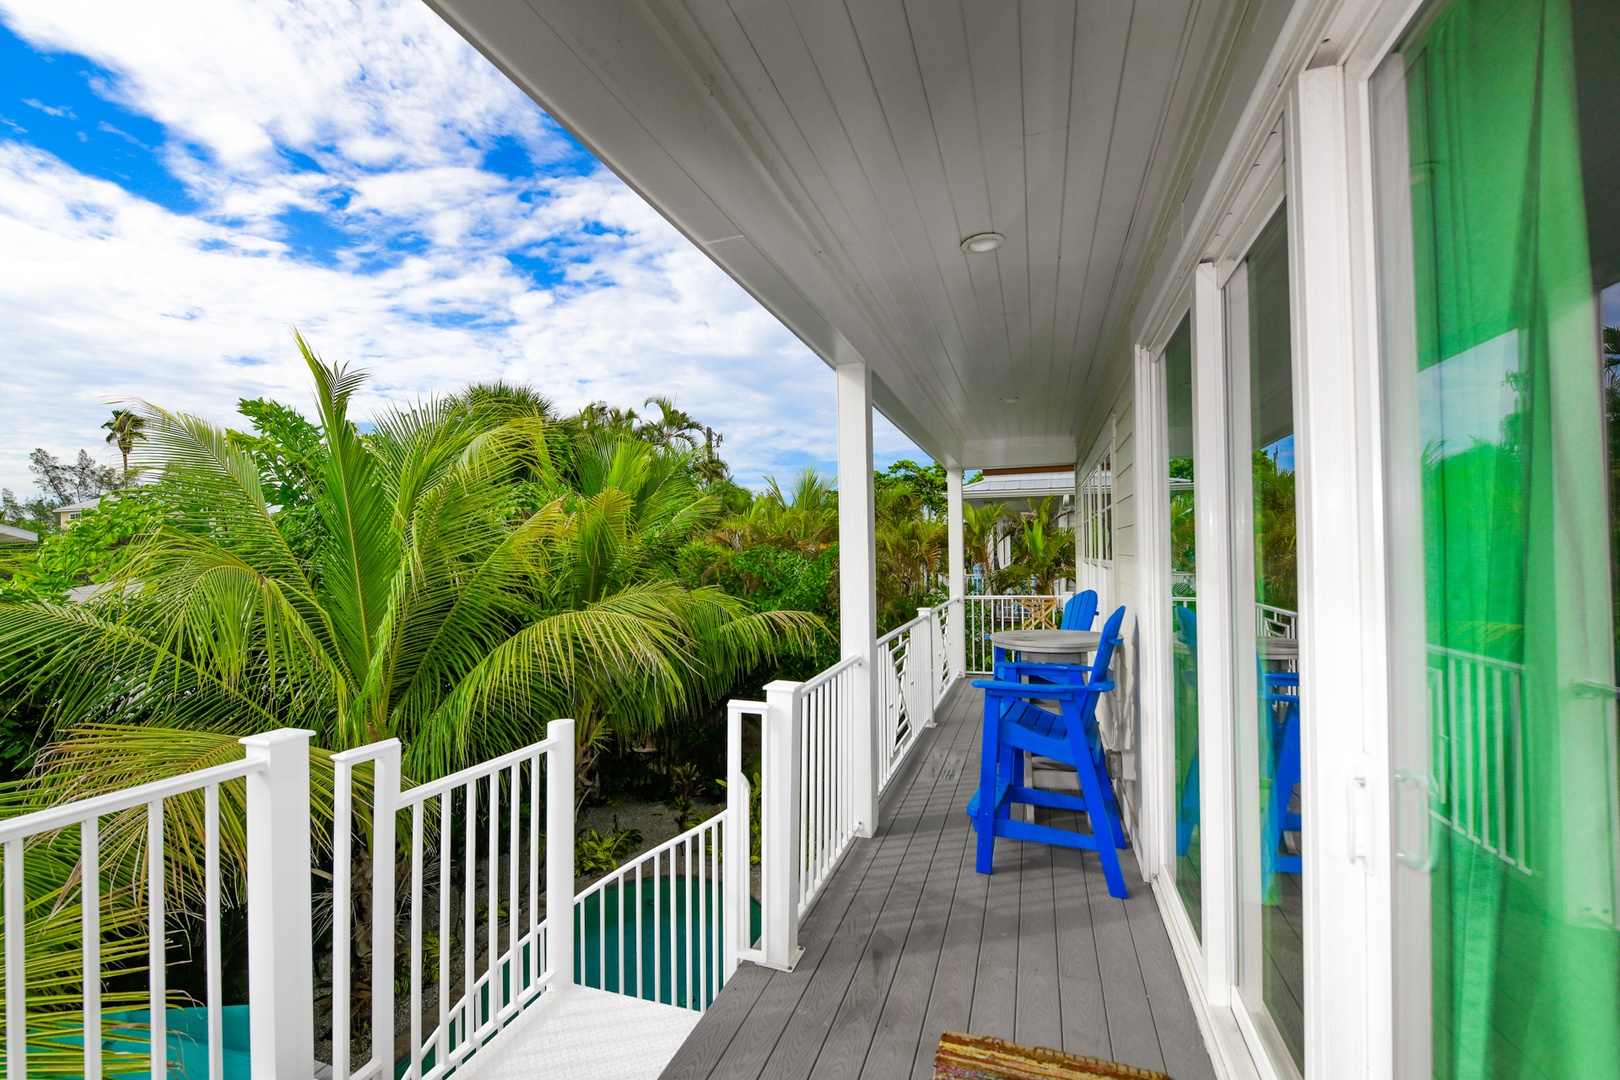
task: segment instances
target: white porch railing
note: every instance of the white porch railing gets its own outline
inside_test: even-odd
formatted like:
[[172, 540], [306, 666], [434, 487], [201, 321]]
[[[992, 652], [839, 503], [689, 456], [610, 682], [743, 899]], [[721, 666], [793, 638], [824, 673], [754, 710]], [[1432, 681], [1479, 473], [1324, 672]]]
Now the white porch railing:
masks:
[[959, 609], [953, 601], [932, 609], [920, 609], [917, 618], [878, 640], [872, 697], [875, 710], [866, 728], [862, 658], [850, 656], [803, 683], [777, 682], [766, 686], [766, 702], [732, 702], [733, 713], [758, 713], [762, 719], [761, 834], [762, 921], [759, 949], [743, 951], [744, 957], [777, 969], [791, 969], [797, 958], [797, 928], [856, 839], [876, 822], [862, 822], [856, 792], [859, 777], [867, 774], [859, 755], [876, 755], [870, 763], [880, 789], [887, 787], [917, 745], [921, 731], [932, 725], [934, 709], [962, 672], [950, 669], [950, 635]]
[[[566, 922], [559, 928], [540, 918], [541, 824], [544, 820], [547, 912], [573, 900], [574, 722], [552, 721], [546, 740], [424, 785], [400, 790], [400, 743], [390, 740], [334, 755], [333, 1064], [335, 1080], [391, 1079], [396, 1068], [394, 987], [401, 974], [395, 955], [396, 815], [408, 817], [408, 991], [406, 1075], [430, 1080], [455, 1070], [547, 991], [573, 979], [573, 927]], [[366, 907], [373, 915], [371, 950], [372, 1053], [365, 1065], [350, 1073], [351, 956], [350, 921], [354, 898], [352, 842], [358, 825], [370, 824], [368, 852], [372, 878]], [[357, 822], [353, 796], [355, 768], [372, 764], [372, 801]], [[429, 861], [436, 900], [431, 972], [424, 939]], [[430, 981], [436, 997], [435, 1024], [424, 1034], [424, 1001]], [[453, 936], [451, 900], [460, 892], [460, 938]], [[453, 978], [454, 946], [460, 944], [460, 988]], [[462, 840], [459, 860], [455, 846], [458, 823]]]
[[[750, 945], [749, 792], [741, 771], [741, 714], [733, 709], [728, 734], [728, 805], [721, 812], [574, 894], [574, 722], [552, 721], [546, 740], [429, 783], [402, 787], [399, 743], [394, 739], [333, 755], [332, 1073], [340, 1080], [433, 1080], [461, 1070], [532, 1005], [576, 983], [702, 1012], [712, 1002]], [[5, 1076], [29, 1076], [29, 1048], [61, 1058], [65, 1038], [88, 1030], [82, 1076], [96, 1079], [111, 1070], [163, 1076], [175, 1050], [166, 1007], [165, 816], [183, 815], [204, 823], [203, 940], [194, 942], [205, 963], [207, 1052], [209, 1080], [224, 1077], [221, 911], [221, 795], [244, 819], [251, 1065], [254, 1076], [307, 1077], [315, 1060], [310, 777], [308, 731], [282, 730], [244, 739], [244, 760], [2, 821], [0, 847], [4, 851]], [[25, 892], [24, 849], [32, 840], [77, 828], [84, 884], [76, 920], [86, 970], [83, 1015], [44, 1010], [29, 989], [29, 945], [44, 914]], [[103, 854], [145, 841], [150, 871], [118, 887], [146, 889], [146, 942], [103, 932]], [[104, 948], [116, 972], [145, 952], [148, 1011], [114, 1021], [103, 1017]], [[370, 1005], [370, 1052], [358, 1068], [351, 1060], [355, 1001]], [[365, 942], [355, 939], [357, 911], [371, 918]], [[369, 969], [354, 970], [355, 955], [369, 957]], [[395, 991], [409, 1002], [397, 1020]], [[394, 1056], [403, 1027], [409, 1048]]]
[[1522, 871], [1530, 872], [1527, 746], [1523, 702], [1524, 666], [1448, 648], [1429, 646], [1427, 674], [1433, 760], [1430, 766], [1437, 790], [1433, 792], [1432, 813], [1451, 828]]
[[[728, 806], [717, 815], [574, 893], [574, 722], [553, 720], [546, 740], [429, 783], [404, 786], [399, 742], [391, 740], [333, 755], [332, 1058], [337, 1080], [388, 1080], [400, 1070], [414, 1080], [434, 1080], [461, 1071], [533, 1005], [575, 983], [702, 1012], [713, 1001], [741, 958], [791, 968], [799, 924], [858, 835], [876, 825], [861, 819], [855, 777], [863, 773], [885, 787], [904, 765], [953, 680], [948, 639], [955, 621], [978, 635], [1000, 626], [1050, 625], [1057, 607], [1054, 597], [997, 597], [929, 609], [880, 641], [871, 690], [860, 657], [847, 659], [801, 684], [773, 683], [764, 703], [733, 702], [728, 713]], [[113, 816], [124, 838], [143, 827], [155, 871], [148, 875], [150, 1040], [135, 1057], [158, 1076], [174, 1050], [165, 1030], [164, 812], [166, 800], [194, 798], [205, 827], [205, 941], [209, 1076], [223, 1077], [220, 786], [244, 780], [252, 1069], [259, 1075], [302, 1076], [314, 1059], [309, 732], [285, 730], [246, 739], [243, 761], [1, 822], [5, 928], [22, 927], [34, 916], [24, 892], [24, 845], [35, 836], [78, 827], [86, 886], [80, 914], [86, 971], [102, 972], [100, 825]], [[7, 932], [4, 941], [7, 1075], [28, 1076], [27, 934]], [[750, 785], [741, 772], [742, 717], [750, 712], [762, 717], [761, 936], [756, 948], [751, 930]], [[127, 1067], [141, 1017], [105, 1048], [90, 1038], [84, 1076], [99, 1077], [102, 1057], [116, 1053]], [[351, 1061], [357, 1001], [370, 1012], [370, 1047], [362, 1064]], [[83, 1030], [101, 1030], [101, 979], [86, 979]]]
[[942, 699], [959, 673], [953, 670], [950, 653], [950, 637], [952, 621], [960, 619], [961, 601], [950, 600], [929, 610], [929, 619], [931, 624], [933, 700], [936, 704]]
[[[29, 1029], [27, 949], [28, 906], [25, 894], [24, 848], [30, 841], [76, 826], [79, 831], [81, 868], [80, 921], [84, 976], [80, 1034], [84, 1049], [83, 1076], [99, 1079], [110, 1057], [117, 1072], [147, 1065], [152, 1076], [165, 1076], [168, 1064], [165, 887], [165, 814], [196, 814], [196, 794], [201, 793], [204, 830], [204, 950], [209, 1076], [223, 1076], [220, 827], [221, 786], [243, 779], [247, 873], [249, 994], [255, 1004], [250, 1023], [254, 1075], [297, 1076], [308, 1071], [313, 1057], [310, 849], [308, 823], [308, 731], [288, 729], [242, 739], [243, 760], [9, 819], [0, 824], [4, 856], [6, 1076], [27, 1077], [30, 1034], [36, 1050], [61, 1055], [73, 1034], [58, 1013], [48, 1018], [56, 1024]], [[109, 834], [122, 844], [139, 843], [143, 825], [147, 852], [147, 906], [148, 1022], [118, 1022], [109, 1031], [102, 1014], [104, 943], [131, 958], [127, 940], [105, 941], [101, 924], [103, 889], [100, 862], [103, 819], [111, 819]], [[146, 1054], [128, 1050], [144, 1037], [149, 1040]]]
[[[1262, 636], [1293, 639], [1297, 637], [1298, 612], [1292, 610], [1262, 603], [1256, 603], [1258, 621], [1257, 633]], [[1182, 598], [1176, 598], [1180, 603]]]
[[582, 985], [701, 1012], [711, 1004], [735, 965], [736, 947], [725, 947], [734, 914], [723, 910], [728, 882], [723, 860], [727, 811], [722, 812], [613, 871], [580, 893], [576, 901], [574, 934], [577, 945], [576, 980]]
[[915, 743], [920, 729], [933, 726], [933, 709], [938, 691], [938, 676], [935, 659], [944, 638], [935, 638], [939, 628], [931, 609], [921, 609], [918, 617], [877, 640], [876, 684], [879, 740], [879, 792], [885, 790]]
[[988, 595], [964, 597], [963, 616], [967, 674], [989, 674], [994, 656], [988, 635], [1001, 630], [1058, 628], [1062, 619], [1062, 599], [1054, 595]]
[[[793, 741], [798, 749], [799, 791], [797, 801], [799, 867], [796, 911], [800, 918], [809, 908], [853, 841], [862, 824], [857, 816], [851, 762], [859, 751], [855, 721], [859, 681], [855, 676], [860, 659], [850, 657], [793, 689], [790, 707], [794, 715]], [[762, 778], [767, 794], [772, 783]]]

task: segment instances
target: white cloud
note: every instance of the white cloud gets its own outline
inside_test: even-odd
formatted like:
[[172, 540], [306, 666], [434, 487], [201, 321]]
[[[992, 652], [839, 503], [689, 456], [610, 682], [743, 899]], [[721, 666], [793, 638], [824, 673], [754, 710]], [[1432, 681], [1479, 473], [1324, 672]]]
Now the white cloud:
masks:
[[[302, 407], [309, 394], [289, 333], [297, 325], [324, 356], [372, 371], [362, 412], [495, 377], [530, 381], [567, 409], [599, 397], [627, 406], [661, 393], [726, 434], [725, 453], [743, 480], [833, 456], [832, 379], [825, 366], [613, 175], [581, 158], [577, 147], [482, 58], [416, 0], [336, 4], [204, 0], [112, 5], [76, 0], [0, 2], [0, 18], [35, 47], [84, 55], [105, 71], [98, 92], [168, 127], [165, 162], [199, 205], [194, 213], [173, 212], [0, 133], [0, 318], [7, 329], [4, 394], [0, 396], [0, 485], [27, 489], [26, 456], [34, 445], [62, 454], [99, 445], [109, 400], [135, 396], [230, 423], [236, 398], [269, 395]], [[480, 166], [501, 137], [516, 142], [547, 175], [515, 181]], [[289, 211], [309, 211], [346, 241], [311, 258], [283, 219]], [[541, 286], [515, 268], [508, 254], [563, 258], [561, 280]], [[905, 439], [883, 424], [880, 448], [908, 453]]]

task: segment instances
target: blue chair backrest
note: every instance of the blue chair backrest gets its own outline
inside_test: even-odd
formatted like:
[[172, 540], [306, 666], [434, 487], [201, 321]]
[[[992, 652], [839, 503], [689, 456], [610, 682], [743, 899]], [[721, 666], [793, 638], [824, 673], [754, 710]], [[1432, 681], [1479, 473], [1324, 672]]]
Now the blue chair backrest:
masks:
[[1099, 600], [1096, 591], [1088, 589], [1077, 594], [1066, 602], [1060, 629], [1064, 630], [1083, 631], [1090, 631], [1097, 613]]
[[1088, 681], [1099, 681], [1108, 679], [1112, 656], [1117, 644], [1122, 643], [1120, 632], [1125, 614], [1125, 608], [1122, 604], [1108, 618], [1101, 633], [1101, 639], [1094, 658], [1092, 674]]
[[1196, 658], [1197, 642], [1196, 614], [1193, 608], [1179, 604], [1174, 607], [1177, 626], [1177, 635]]

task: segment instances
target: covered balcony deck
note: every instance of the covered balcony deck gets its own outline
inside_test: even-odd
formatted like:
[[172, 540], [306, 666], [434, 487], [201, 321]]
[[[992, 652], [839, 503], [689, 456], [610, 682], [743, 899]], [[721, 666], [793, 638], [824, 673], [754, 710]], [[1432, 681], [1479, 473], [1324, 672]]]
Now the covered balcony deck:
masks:
[[[982, 693], [963, 680], [938, 704], [936, 721], [885, 792], [877, 835], [854, 843], [799, 928], [804, 954], [791, 973], [741, 965], [662, 1075], [667, 1078], [929, 1077], [937, 1039], [944, 1030], [968, 1031], [1162, 1071], [1179, 1080], [1202, 1080], [1215, 1075], [1152, 892], [1127, 858], [1128, 901], [1109, 897], [1097, 858], [1091, 853], [1002, 840], [997, 846], [994, 875], [975, 873], [972, 829], [964, 810], [976, 782]], [[1042, 820], [1072, 827], [1073, 813], [1041, 810]]]

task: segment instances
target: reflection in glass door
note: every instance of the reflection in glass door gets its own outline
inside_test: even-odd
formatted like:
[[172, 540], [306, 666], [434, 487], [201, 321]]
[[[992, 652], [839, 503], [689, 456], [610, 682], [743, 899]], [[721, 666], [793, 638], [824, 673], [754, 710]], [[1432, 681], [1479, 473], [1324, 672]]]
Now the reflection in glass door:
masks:
[[1164, 350], [1168, 444], [1172, 658], [1176, 824], [1174, 869], [1177, 889], [1195, 932], [1202, 938], [1200, 793], [1197, 681], [1198, 662], [1195, 581], [1194, 453], [1191, 315], [1183, 319]]
[[1304, 957], [1301, 791], [1301, 726], [1309, 720], [1302, 712], [1298, 669], [1293, 390], [1288, 245], [1285, 209], [1277, 209], [1227, 283], [1228, 383], [1234, 478], [1247, 477], [1233, 486], [1233, 506], [1235, 631], [1243, 642], [1233, 653], [1250, 670], [1234, 673], [1240, 699], [1253, 703], [1235, 714], [1238, 775], [1239, 989], [1247, 1008], [1264, 1030], [1267, 1021], [1298, 1070], [1304, 1067]]
[[1620, 7], [1611, 0], [1459, 0], [1440, 6], [1375, 79], [1381, 297], [1387, 393], [1398, 817], [1398, 1045], [1404, 1074], [1445, 1078], [1620, 1077], [1620, 787], [1617, 782], [1615, 561], [1620, 550], [1614, 483], [1620, 463], [1620, 195]]

